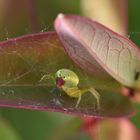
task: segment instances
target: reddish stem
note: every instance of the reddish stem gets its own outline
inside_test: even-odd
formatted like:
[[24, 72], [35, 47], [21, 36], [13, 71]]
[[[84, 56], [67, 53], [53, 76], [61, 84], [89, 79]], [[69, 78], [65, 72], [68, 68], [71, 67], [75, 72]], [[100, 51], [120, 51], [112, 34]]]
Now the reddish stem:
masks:
[[127, 23], [128, 19], [128, 15], [127, 12], [128, 14], [127, 6], [128, 8], [127, 0], [119, 0], [119, 10], [120, 8], [119, 12], [121, 13], [119, 13], [121, 20], [122, 28], [124, 32], [124, 35], [127, 35], [128, 25], [128, 21]]
[[37, 15], [36, 12], [35, 1], [33, 0], [25, 0], [25, 5], [28, 17], [29, 23], [29, 24], [31, 28], [32, 33], [38, 32], [39, 30], [39, 28], [38, 19], [36, 15]]

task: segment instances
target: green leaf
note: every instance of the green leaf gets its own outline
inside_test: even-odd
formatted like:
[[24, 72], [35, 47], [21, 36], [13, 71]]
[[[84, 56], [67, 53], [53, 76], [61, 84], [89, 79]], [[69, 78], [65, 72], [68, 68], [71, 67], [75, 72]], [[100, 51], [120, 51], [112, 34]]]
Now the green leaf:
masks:
[[[57, 35], [54, 33], [44, 33], [40, 34], [35, 34], [9, 40], [0, 44], [0, 65], [2, 66], [0, 69], [0, 107], [9, 107], [22, 108], [42, 110], [56, 111], [76, 114], [96, 116], [105, 117], [113, 117], [128, 116], [134, 112], [133, 107], [131, 103], [128, 98], [121, 95], [112, 91], [104, 91], [102, 86], [99, 85], [107, 82], [105, 81], [101, 84], [102, 81], [96, 78], [77, 67], [77, 66], [67, 55], [64, 50], [62, 45], [58, 39]], [[100, 105], [102, 109], [98, 110], [95, 98], [89, 93], [82, 95], [82, 98], [78, 108], [75, 108], [77, 100], [76, 98], [72, 98], [62, 91], [56, 88], [55, 82], [53, 78], [40, 82], [40, 80], [45, 74], [49, 74], [53, 77], [58, 69], [66, 68], [71, 70], [75, 72], [78, 76], [80, 80], [79, 87], [82, 88], [91, 87], [95, 87], [100, 94]], [[109, 81], [105, 87], [110, 84], [111, 87], [112, 83]], [[117, 88], [118, 84], [113, 86]]]

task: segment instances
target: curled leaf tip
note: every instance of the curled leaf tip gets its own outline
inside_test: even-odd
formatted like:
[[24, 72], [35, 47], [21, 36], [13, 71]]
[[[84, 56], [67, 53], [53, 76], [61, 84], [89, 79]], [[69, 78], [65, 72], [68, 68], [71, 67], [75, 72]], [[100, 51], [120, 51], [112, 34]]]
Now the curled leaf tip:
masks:
[[58, 14], [57, 18], [63, 18], [64, 16], [65, 15], [61, 13], [59, 14]]
[[59, 14], [58, 15], [55, 20], [54, 22], [54, 26], [57, 28], [59, 28], [60, 24], [59, 20], [60, 22], [62, 19], [64, 23], [64, 19], [65, 15], [61, 13]]

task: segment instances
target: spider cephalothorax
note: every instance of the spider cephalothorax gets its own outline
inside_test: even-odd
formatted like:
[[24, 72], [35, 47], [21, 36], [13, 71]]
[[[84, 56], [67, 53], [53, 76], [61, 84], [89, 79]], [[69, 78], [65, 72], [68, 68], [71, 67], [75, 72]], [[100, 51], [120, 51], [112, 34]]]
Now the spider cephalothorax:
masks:
[[68, 69], [61, 69], [57, 71], [55, 75], [56, 81], [56, 85], [60, 83], [60, 82], [64, 83], [62, 85], [63, 88], [65, 88], [77, 87], [77, 86], [79, 82], [79, 79], [77, 75], [72, 71]]

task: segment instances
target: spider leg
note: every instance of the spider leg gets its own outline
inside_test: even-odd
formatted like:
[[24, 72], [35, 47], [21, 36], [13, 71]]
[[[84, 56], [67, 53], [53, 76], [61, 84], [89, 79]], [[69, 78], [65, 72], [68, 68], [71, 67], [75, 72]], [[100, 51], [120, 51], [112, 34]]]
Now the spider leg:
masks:
[[90, 88], [89, 90], [94, 97], [96, 98], [97, 102], [97, 108], [99, 111], [100, 107], [100, 95], [94, 88]]
[[80, 91], [79, 94], [77, 102], [75, 107], [77, 108], [81, 100], [82, 93]]
[[85, 88], [80, 90], [78, 87], [73, 87], [75, 88], [69, 88], [66, 90], [64, 90], [67, 94], [68, 95], [72, 97], [78, 97], [78, 99], [75, 107], [77, 108], [81, 100], [82, 96], [82, 94], [84, 94], [88, 92], [88, 91], [96, 98], [97, 104], [97, 108], [99, 111], [100, 107], [100, 94], [93, 88]]
[[46, 74], [42, 76], [39, 82], [45, 81], [49, 79], [54, 79], [54, 77], [53, 76], [49, 74]]
[[81, 100], [83, 91], [81, 90], [77, 87], [72, 87], [74, 88], [69, 88], [63, 89], [66, 93], [67, 95], [71, 97], [78, 98], [77, 101], [76, 105], [74, 106], [77, 108]]

